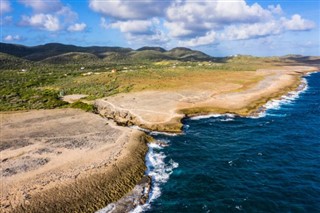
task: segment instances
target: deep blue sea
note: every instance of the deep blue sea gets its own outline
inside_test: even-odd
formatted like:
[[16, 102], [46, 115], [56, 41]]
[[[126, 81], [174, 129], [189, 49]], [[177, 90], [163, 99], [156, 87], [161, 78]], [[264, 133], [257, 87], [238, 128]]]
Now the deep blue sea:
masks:
[[150, 203], [139, 208], [149, 213], [162, 212], [166, 213], [229, 212], [275, 212], [279, 213], [294, 212], [320, 212], [320, 73], [315, 73], [305, 77], [308, 87], [301, 94], [292, 93], [281, 101], [274, 101], [268, 104], [268, 110], [258, 118], [245, 118], [229, 116], [216, 116], [200, 119], [185, 119], [184, 124], [184, 134], [175, 136], [163, 135], [154, 135], [156, 139], [165, 142], [169, 146], [162, 148], [152, 144], [147, 159], [149, 167], [148, 173], [153, 179], [153, 185]]

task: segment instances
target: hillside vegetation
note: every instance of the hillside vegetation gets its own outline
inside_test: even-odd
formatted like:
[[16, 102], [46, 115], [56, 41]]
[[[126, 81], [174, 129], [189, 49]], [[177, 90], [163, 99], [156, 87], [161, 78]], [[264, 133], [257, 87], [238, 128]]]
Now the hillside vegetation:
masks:
[[185, 48], [175, 48], [168, 51], [160, 47], [145, 47], [135, 50], [129, 48], [113, 47], [79, 47], [71, 45], [55, 44], [49, 44], [32, 47], [1, 43], [0, 64], [0, 111], [12, 110], [41, 109], [63, 107], [70, 106], [61, 100], [62, 95], [75, 94], [84, 94], [89, 95], [87, 99], [91, 100], [120, 93], [148, 90], [164, 90], [182, 88], [187, 85], [198, 84], [205, 80], [218, 79], [217, 75], [224, 79], [232, 79], [249, 85], [260, 79], [252, 79], [248, 83], [238, 75], [238, 79], [233, 79], [235, 75], [229, 76], [227, 72], [254, 71], [259, 68], [265, 68], [283, 65], [298, 65], [303, 63], [314, 64], [319, 63], [319, 57], [310, 57], [294, 56], [261, 58], [249, 56], [239, 56], [220, 58], [215, 58], [198, 51]]

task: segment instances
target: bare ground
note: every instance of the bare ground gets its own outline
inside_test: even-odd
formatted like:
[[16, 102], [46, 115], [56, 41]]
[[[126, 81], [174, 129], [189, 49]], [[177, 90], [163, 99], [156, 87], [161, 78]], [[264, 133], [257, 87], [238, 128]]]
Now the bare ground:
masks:
[[[143, 159], [147, 148], [140, 137], [142, 133], [131, 129], [116, 126], [97, 115], [73, 109], [62, 109], [60, 110], [44, 110], [16, 113], [1, 113], [1, 135], [0, 152], [1, 169], [0, 173], [1, 183], [1, 208], [6, 212], [25, 212], [26, 209], [31, 210], [26, 212], [35, 212], [58, 201], [64, 204], [63, 200], [69, 200], [69, 205], [86, 191], [86, 194], [90, 193], [89, 185], [93, 191], [96, 186], [105, 187], [104, 191], [112, 188], [110, 184], [95, 183], [103, 173], [106, 179], [114, 173], [114, 166], [125, 167], [129, 164], [136, 164], [135, 171], [119, 171], [124, 173], [122, 177], [126, 177], [125, 184], [121, 185], [121, 176], [119, 178], [119, 184], [112, 187], [124, 188], [113, 194], [104, 193], [110, 198], [100, 197], [101, 201], [94, 203], [95, 208], [91, 208], [86, 201], [81, 202], [90, 210], [101, 208], [107, 203], [119, 198], [123, 195], [139, 181], [143, 175], [145, 167]], [[60, 193], [71, 187], [77, 188], [73, 194], [71, 189], [54, 199], [52, 193], [56, 190]], [[60, 210], [66, 211], [69, 207], [60, 205]], [[141, 151], [131, 154], [132, 149], [137, 149]], [[56, 204], [52, 211], [58, 210]], [[82, 210], [74, 208], [78, 213]]]
[[[318, 69], [314, 67], [299, 66], [281, 67], [275, 70], [258, 70], [255, 72], [230, 72], [223, 78], [218, 81], [212, 81], [204, 78], [203, 81], [196, 84], [187, 84], [183, 87], [172, 90], [163, 90], [145, 91], [126, 94], [121, 94], [106, 98], [97, 100], [95, 103], [100, 114], [114, 120], [119, 124], [128, 125], [137, 125], [143, 128], [159, 131], [172, 132], [179, 132], [182, 126], [181, 119], [186, 116], [213, 113], [233, 113], [241, 115], [247, 115], [254, 112], [271, 98], [276, 98], [293, 89], [300, 83], [301, 77], [304, 73], [316, 70]], [[247, 83], [240, 80], [248, 78], [248, 74], [250, 78], [261, 79], [248, 87]]]

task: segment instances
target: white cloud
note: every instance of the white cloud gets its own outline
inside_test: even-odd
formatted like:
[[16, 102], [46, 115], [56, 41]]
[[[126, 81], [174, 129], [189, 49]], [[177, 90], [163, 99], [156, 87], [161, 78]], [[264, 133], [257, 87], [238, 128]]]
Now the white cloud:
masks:
[[163, 31], [159, 30], [159, 26], [160, 22], [157, 18], [155, 18], [148, 20], [135, 20], [117, 21], [109, 23], [107, 21], [105, 18], [101, 18], [100, 26], [105, 29], [117, 29], [124, 34], [126, 38], [129, 42], [132, 41], [139, 43], [148, 42], [160, 44], [161, 43], [162, 44], [166, 41], [168, 41], [168, 37], [165, 35]]
[[160, 22], [157, 18], [153, 18], [149, 20], [129, 20], [125, 21], [121, 20], [109, 23], [107, 21], [103, 16], [100, 20], [100, 26], [106, 30], [111, 29], [119, 29], [120, 32], [123, 32], [129, 44], [137, 46], [138, 45], [144, 45], [148, 44], [159, 45], [165, 45], [169, 41], [169, 37], [162, 31], [157, 29]]
[[264, 7], [257, 3], [248, 3], [244, 0], [234, 0], [230, 1], [220, 0], [173, 0], [169, 1], [149, 0], [130, 1], [126, 0], [89, 0], [89, 7], [94, 11], [103, 14], [100, 24], [101, 27], [107, 29], [117, 29], [124, 34], [128, 41], [154, 42], [175, 41], [179, 44], [186, 46], [201, 46], [216, 43], [227, 40], [246, 40], [283, 34], [288, 31], [301, 31], [313, 29], [316, 23], [304, 19], [299, 15], [295, 15], [290, 18], [286, 18], [280, 4], [271, 5]]
[[283, 24], [286, 30], [297, 31], [311, 30], [312, 29], [315, 27], [315, 23], [311, 21], [303, 19], [300, 15], [296, 14], [292, 16], [291, 19], [282, 18]]
[[239, 40], [248, 39], [273, 35], [277, 35], [283, 33], [287, 31], [299, 31], [310, 30], [314, 28], [315, 24], [308, 20], [302, 19], [300, 15], [294, 15], [289, 19], [283, 17], [278, 20], [274, 19], [266, 22], [251, 24], [232, 25], [225, 28], [225, 29], [221, 36], [221, 40]]
[[223, 33], [222, 32], [221, 39], [224, 40], [241, 40], [253, 38], [261, 37], [280, 34], [283, 30], [281, 24], [275, 21], [269, 21], [271, 22], [260, 23], [250, 24], [234, 25], [227, 27]]
[[24, 26], [29, 26], [34, 27], [45, 30], [50, 31], [56, 31], [60, 30], [60, 23], [58, 17], [50, 14], [45, 14], [39, 13], [41, 14], [36, 14], [32, 16], [22, 16], [22, 20], [20, 24]]
[[184, 22], [166, 22], [168, 21], [164, 22], [164, 26], [169, 30], [169, 35], [173, 37], [184, 37], [193, 34], [193, 31], [188, 29], [186, 29]]
[[283, 13], [283, 11], [280, 5], [278, 3], [275, 7], [275, 5], [269, 5], [268, 8], [272, 13], [278, 15], [282, 15]]
[[69, 7], [64, 5], [58, 0], [47, 1], [43, 0], [37, 0], [33, 1], [25, 0], [20, 0], [19, 2], [29, 7], [32, 7], [35, 13], [31, 15], [23, 15], [19, 25], [23, 26], [27, 26], [37, 28], [43, 30], [55, 32], [54, 31], [66, 30], [71, 31], [79, 31], [83, 30], [82, 27], [84, 28], [87, 27], [82, 25], [85, 23], [79, 24], [75, 22], [78, 20], [78, 14]]
[[18, 41], [22, 40], [22, 37], [18, 35], [8, 35], [4, 37], [4, 41], [9, 42]]
[[166, 14], [166, 20], [163, 27], [167, 28], [171, 37], [179, 39], [181, 44], [188, 46], [199, 46], [213, 43], [225, 40], [242, 40], [277, 35], [289, 31], [296, 31], [309, 30], [315, 27], [314, 23], [304, 19], [299, 15], [295, 15], [288, 19], [284, 17], [279, 17], [284, 13], [280, 5], [270, 5], [266, 9], [255, 3], [249, 6], [244, 0], [232, 1], [228, 1], [218, 0], [214, 1], [208, 0], [202, 1], [186, 0], [184, 1], [177, 1], [168, 8]]
[[121, 32], [126, 33], [145, 33], [149, 32], [151, 27], [152, 27], [153, 23], [151, 20], [130, 20], [128, 21], [118, 21], [110, 24], [110, 28], [118, 28]]
[[87, 25], [84, 23], [77, 23], [68, 27], [68, 31], [73, 32], [80, 32], [84, 30], [85, 30], [85, 29]]
[[191, 47], [200, 46], [211, 44], [215, 42], [217, 37], [217, 34], [213, 31], [209, 31], [211, 32], [206, 33], [206, 35], [190, 39], [190, 40], [185, 41], [181, 41], [180, 40], [179, 45]]
[[[168, 26], [171, 36], [178, 37], [185, 36], [197, 34], [204, 35], [209, 31], [213, 29], [218, 29], [226, 25], [238, 23], [254, 23], [269, 19], [272, 17], [272, 12], [263, 8], [258, 4], [256, 3], [250, 6], [243, 0], [233, 1], [224, 1], [220, 0], [214, 1], [207, 0], [203, 1], [197, 1], [188, 0], [177, 2], [169, 7], [167, 11], [167, 21], [166, 25]], [[178, 26], [179, 31], [174, 28]]]
[[150, 35], [146, 34], [135, 34], [129, 33], [125, 34], [127, 39], [130, 45], [131, 44], [137, 46], [145, 45], [148, 44], [155, 45], [166, 46], [170, 40], [170, 39], [163, 31], [157, 30]]
[[11, 7], [10, 2], [7, 0], [1, 0], [0, 6], [0, 10], [1, 14], [7, 13], [11, 11], [12, 10]]
[[31, 7], [34, 11], [38, 13], [42, 13], [55, 12], [61, 9], [62, 8], [62, 4], [61, 4], [60, 0], [49, 0], [51, 1], [45, 0], [19, 0], [19, 2], [27, 7]]
[[71, 10], [72, 9], [66, 6], [62, 6], [64, 7], [60, 7], [62, 8], [56, 12], [55, 15], [60, 17], [60, 18], [64, 20], [62, 22], [66, 24], [74, 22], [78, 19], [78, 14], [75, 12]]
[[129, 44], [137, 45], [137, 44], [141, 45], [145, 45], [146, 43], [156, 45], [165, 45], [165, 43], [169, 41], [169, 39], [167, 35], [162, 31], [158, 29], [158, 27], [160, 23], [159, 19], [155, 18], [153, 18], [149, 20], [137, 20], [117, 21], [109, 23], [108, 23], [106, 19], [102, 17], [100, 21], [100, 26], [105, 29], [117, 29], [124, 34]]
[[102, 1], [100, 0], [89, 0], [89, 7], [94, 11], [113, 18], [125, 20], [123, 19], [146, 19], [158, 16], [162, 16], [166, 7], [170, 4], [170, 1], [148, 0], [131, 1], [125, 0]]

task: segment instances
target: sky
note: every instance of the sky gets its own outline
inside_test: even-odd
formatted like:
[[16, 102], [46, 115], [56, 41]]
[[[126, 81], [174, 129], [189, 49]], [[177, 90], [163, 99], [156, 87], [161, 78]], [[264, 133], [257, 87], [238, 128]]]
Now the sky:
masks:
[[62, 0], [0, 0], [1, 22], [1, 42], [33, 46], [48, 43], [57, 43], [72, 44], [82, 46], [114, 46], [129, 47], [134, 49], [144, 46], [159, 46], [169, 49], [176, 47], [186, 47], [202, 51], [213, 56], [225, 56], [239, 54], [262, 56], [277, 56], [289, 54], [314, 55], [320, 56], [320, 0], [314, 0], [209, 0]]

